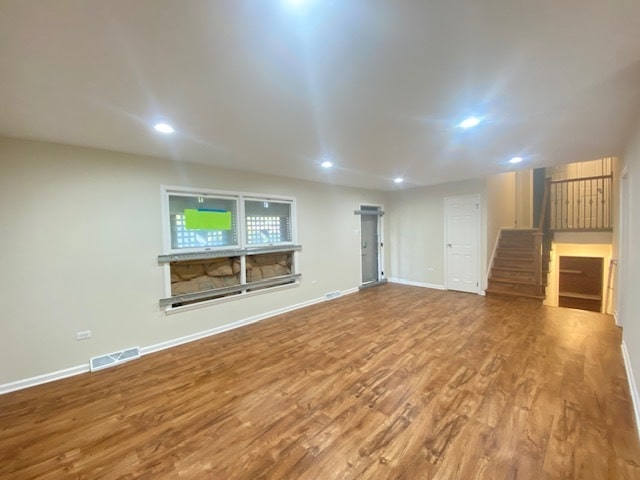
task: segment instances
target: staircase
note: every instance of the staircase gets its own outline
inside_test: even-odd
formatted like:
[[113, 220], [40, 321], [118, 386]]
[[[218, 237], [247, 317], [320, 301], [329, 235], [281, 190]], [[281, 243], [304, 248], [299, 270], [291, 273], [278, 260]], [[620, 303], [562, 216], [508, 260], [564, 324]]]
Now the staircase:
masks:
[[[486, 291], [488, 295], [495, 295], [517, 297], [532, 299], [540, 302], [545, 299], [547, 280], [547, 276], [549, 269], [549, 251], [542, 251], [542, 232], [538, 229], [502, 229], [499, 242], [495, 253]], [[549, 244], [544, 241], [545, 247]]]

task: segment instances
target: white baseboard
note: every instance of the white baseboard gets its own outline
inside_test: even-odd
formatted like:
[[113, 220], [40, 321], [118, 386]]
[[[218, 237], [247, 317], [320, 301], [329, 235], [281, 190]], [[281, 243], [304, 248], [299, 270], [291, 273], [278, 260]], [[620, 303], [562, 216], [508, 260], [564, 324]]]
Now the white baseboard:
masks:
[[[173, 347], [201, 339], [258, 322], [265, 319], [319, 303], [325, 301], [329, 301], [323, 296], [303, 302], [249, 317], [231, 323], [175, 339], [140, 348], [141, 355], [153, 353]], [[340, 291], [344, 295], [357, 292], [357, 288]]]
[[387, 279], [389, 282], [394, 283], [406, 285], [415, 286], [426, 288], [441, 290], [445, 290], [446, 289], [444, 285], [430, 284], [421, 282], [417, 282], [403, 279], [399, 278], [394, 278], [392, 277]]
[[621, 346], [628, 382], [635, 416], [636, 432], [640, 439], [640, 397], [632, 368], [626, 344], [623, 339]]
[[0, 385], [0, 395], [11, 392], [46, 383], [89, 372], [90, 370], [90, 364], [85, 364], [33, 377], [12, 382]]
[[[347, 295], [355, 293], [357, 293], [359, 290], [358, 286], [350, 289], [344, 290], [342, 292], [343, 295]], [[321, 301], [326, 299], [322, 298]], [[314, 302], [317, 303], [319, 302]]]
[[[200, 332], [152, 345], [140, 348], [140, 353], [142, 356], [184, 344], [257, 322], [268, 318], [326, 301], [330, 301], [323, 296], [296, 304], [249, 317], [244, 319]], [[0, 395], [11, 392], [58, 380], [72, 376], [85, 373], [90, 372], [90, 364], [88, 363], [73, 367], [0, 385]], [[360, 290], [356, 287], [341, 291], [342, 295], [347, 295], [355, 293]]]

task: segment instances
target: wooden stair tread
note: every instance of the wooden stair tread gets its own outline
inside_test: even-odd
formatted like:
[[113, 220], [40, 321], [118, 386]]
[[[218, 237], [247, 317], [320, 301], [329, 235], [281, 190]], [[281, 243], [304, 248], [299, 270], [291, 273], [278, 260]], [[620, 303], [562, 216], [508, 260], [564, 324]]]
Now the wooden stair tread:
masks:
[[[493, 276], [488, 279], [490, 281], [507, 284], [512, 284], [525, 285], [536, 286], [535, 282], [521, 279], [514, 278], [500, 277], [493, 277]], [[547, 286], [544, 282], [541, 286], [545, 287]]]
[[486, 293], [490, 295], [501, 295], [539, 301], [545, 298], [550, 257], [546, 250], [542, 250], [542, 285], [537, 285], [535, 280], [536, 270], [536, 262], [540, 257], [536, 250], [536, 245], [540, 245], [538, 236], [542, 233], [539, 229], [502, 229], [500, 235], [489, 275]]
[[[535, 270], [531, 268], [506, 267], [496, 266], [492, 266], [492, 271], [496, 270], [509, 272], [528, 273], [535, 273]], [[543, 269], [542, 274], [549, 273], [549, 269]]]
[[538, 233], [540, 230], [537, 228], [503, 228], [502, 231], [503, 234], [508, 234], [527, 233]]
[[573, 292], [560, 291], [562, 292], [559, 292], [559, 296], [564, 297], [580, 299], [593, 300], [598, 300], [599, 302], [603, 298], [599, 295], [585, 294]]

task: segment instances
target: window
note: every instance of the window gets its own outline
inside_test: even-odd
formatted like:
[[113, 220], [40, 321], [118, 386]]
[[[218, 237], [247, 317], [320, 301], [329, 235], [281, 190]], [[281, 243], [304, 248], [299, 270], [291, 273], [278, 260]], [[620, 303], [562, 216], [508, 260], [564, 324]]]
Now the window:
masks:
[[165, 265], [166, 281], [166, 298], [160, 299], [160, 305], [171, 308], [229, 297], [239, 298], [251, 293], [287, 284], [297, 284], [300, 275], [296, 270], [296, 253], [301, 247], [295, 244], [295, 200], [290, 198], [243, 194], [239, 192], [226, 192], [174, 187], [163, 187], [164, 254], [159, 256], [159, 262]]
[[196, 195], [178, 194], [169, 194], [168, 198], [169, 208], [169, 219], [171, 234], [171, 250], [196, 249], [205, 248], [238, 246], [237, 224], [237, 200], [233, 198], [218, 197], [201, 194]]
[[247, 237], [246, 242], [249, 245], [264, 245], [291, 242], [291, 203], [263, 200], [245, 200], [245, 207], [246, 233]]

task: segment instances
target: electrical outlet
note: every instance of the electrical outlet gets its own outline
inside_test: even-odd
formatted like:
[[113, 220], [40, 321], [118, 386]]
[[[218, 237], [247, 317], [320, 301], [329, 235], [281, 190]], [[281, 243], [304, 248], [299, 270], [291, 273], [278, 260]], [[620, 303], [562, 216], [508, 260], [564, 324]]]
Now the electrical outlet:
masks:
[[90, 338], [92, 337], [91, 331], [87, 330], [88, 331], [81, 331], [76, 333], [76, 340], [82, 340]]
[[317, 283], [317, 281], [316, 280], [312, 280], [311, 283], [312, 285], [316, 285]]

